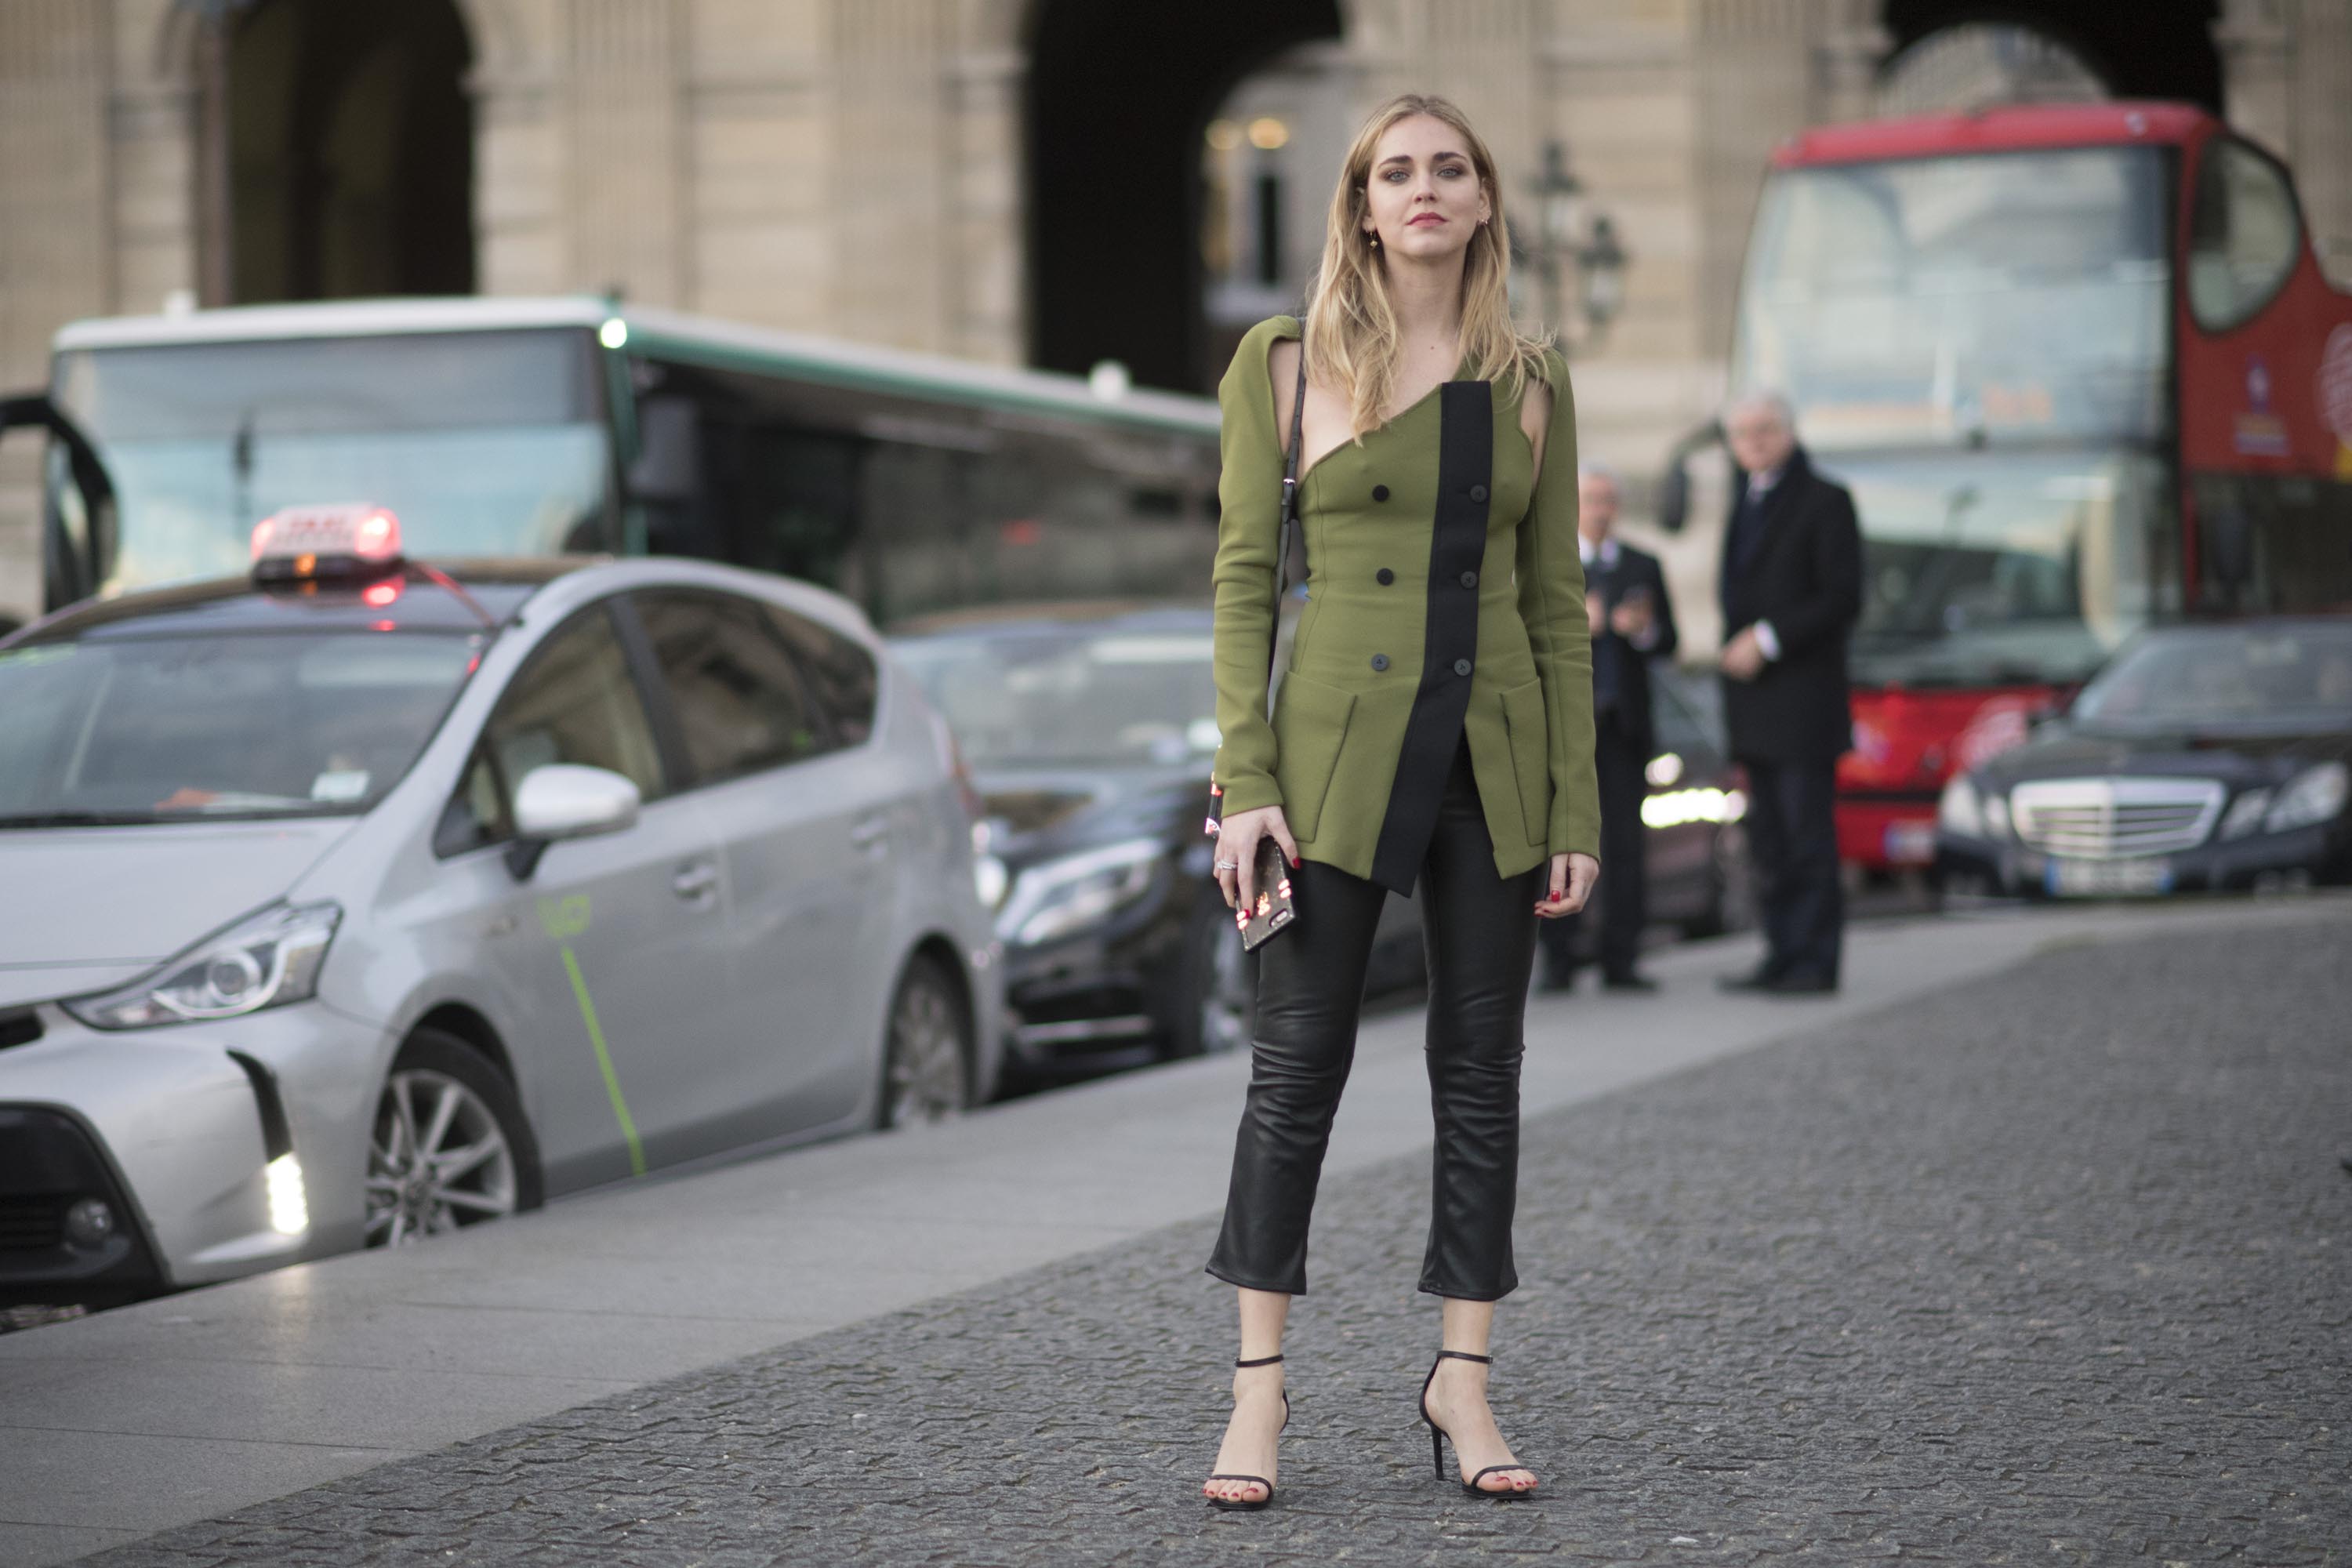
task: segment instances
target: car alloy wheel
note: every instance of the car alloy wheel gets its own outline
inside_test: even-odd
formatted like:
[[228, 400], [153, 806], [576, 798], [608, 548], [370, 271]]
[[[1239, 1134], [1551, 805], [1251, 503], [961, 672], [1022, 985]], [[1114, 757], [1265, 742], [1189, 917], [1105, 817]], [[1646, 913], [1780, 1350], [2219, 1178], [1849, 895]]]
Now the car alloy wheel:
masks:
[[366, 1185], [366, 1241], [369, 1246], [396, 1246], [512, 1214], [520, 1206], [516, 1157], [497, 1115], [480, 1095], [456, 1077], [429, 1068], [406, 1067], [392, 1072], [380, 1097], [371, 1142]]
[[882, 1124], [890, 1128], [938, 1121], [961, 1113], [969, 1104], [969, 1046], [964, 1007], [960, 991], [936, 960], [926, 955], [912, 960], [893, 1000], [888, 1026]]

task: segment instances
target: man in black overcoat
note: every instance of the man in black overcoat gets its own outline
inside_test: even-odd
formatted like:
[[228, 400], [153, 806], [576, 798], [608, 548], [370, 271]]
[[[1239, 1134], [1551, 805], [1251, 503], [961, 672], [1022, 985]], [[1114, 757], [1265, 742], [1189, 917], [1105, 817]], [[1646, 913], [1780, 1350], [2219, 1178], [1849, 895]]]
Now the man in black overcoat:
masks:
[[[1646, 795], [1646, 767], [1654, 752], [1649, 659], [1674, 657], [1678, 638], [1664, 578], [1658, 561], [1614, 535], [1621, 492], [1613, 472], [1589, 463], [1579, 468], [1579, 546], [1585, 571], [1594, 686], [1595, 764], [1601, 818], [1598, 949], [1604, 988], [1646, 992], [1656, 987], [1636, 969], [1646, 921], [1646, 849], [1641, 809]], [[1538, 925], [1544, 947], [1543, 988], [1561, 991], [1573, 986], [1579, 927], [1585, 916], [1570, 915]]]
[[1853, 742], [1847, 672], [1848, 638], [1860, 613], [1864, 559], [1851, 493], [1815, 472], [1795, 437], [1792, 413], [1785, 398], [1768, 393], [1742, 396], [1726, 414], [1726, 435], [1741, 476], [1726, 535], [1720, 582], [1726, 640], [1721, 656], [1725, 716], [1730, 748], [1750, 782], [1746, 826], [1756, 873], [1768, 956], [1754, 973], [1725, 981], [1729, 987], [1787, 994], [1833, 992], [1839, 982], [1843, 913], [1834, 816], [1834, 765]]

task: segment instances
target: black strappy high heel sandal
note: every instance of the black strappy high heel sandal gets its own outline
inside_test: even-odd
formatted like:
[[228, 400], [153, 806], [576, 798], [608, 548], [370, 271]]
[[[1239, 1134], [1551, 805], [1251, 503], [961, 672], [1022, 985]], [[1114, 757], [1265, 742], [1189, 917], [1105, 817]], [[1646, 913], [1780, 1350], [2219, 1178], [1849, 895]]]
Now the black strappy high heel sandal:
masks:
[[[1273, 1483], [1259, 1476], [1223, 1473], [1209, 1475], [1205, 1479], [1212, 1481], [1222, 1479], [1253, 1482], [1265, 1489], [1265, 1496], [1252, 1500], [1241, 1500], [1209, 1497], [1205, 1499], [1212, 1507], [1226, 1510], [1254, 1510], [1265, 1508], [1273, 1499], [1275, 1489]], [[1238, 1370], [1280, 1363], [1285, 1358], [1278, 1353], [1272, 1356], [1252, 1360], [1237, 1359], [1234, 1364]], [[1283, 1391], [1285, 1415], [1282, 1426], [1277, 1428], [1277, 1433], [1286, 1428], [1290, 1415], [1290, 1404], [1286, 1387]]]
[[[1427, 1407], [1427, 1394], [1444, 1359], [1457, 1359], [1491, 1365], [1493, 1357], [1448, 1350], [1440, 1350], [1422, 1389], [1420, 1405], [1421, 1417], [1432, 1431], [1433, 1468], [1439, 1479], [1447, 1479], [1444, 1461], [1444, 1443], [1448, 1434], [1435, 1423]], [[1518, 1500], [1535, 1489], [1490, 1490], [1476, 1484], [1487, 1475], [1524, 1469], [1532, 1475], [1532, 1468], [1523, 1464], [1514, 1463], [1485, 1467], [1475, 1476], [1460, 1483], [1465, 1492], [1473, 1496], [1496, 1500]]]

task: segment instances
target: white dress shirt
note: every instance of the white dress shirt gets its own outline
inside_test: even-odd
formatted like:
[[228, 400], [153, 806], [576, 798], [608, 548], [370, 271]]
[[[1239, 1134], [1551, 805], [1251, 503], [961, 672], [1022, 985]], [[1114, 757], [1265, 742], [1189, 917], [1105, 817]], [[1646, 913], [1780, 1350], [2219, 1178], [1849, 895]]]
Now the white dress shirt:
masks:
[[[1760, 619], [1751, 624], [1759, 647], [1768, 661], [1778, 661], [1782, 649], [1777, 634], [1769, 620]], [[1781, 476], [1782, 468], [1777, 468], [1749, 478], [1747, 494], [1761, 504], [1762, 500]]]

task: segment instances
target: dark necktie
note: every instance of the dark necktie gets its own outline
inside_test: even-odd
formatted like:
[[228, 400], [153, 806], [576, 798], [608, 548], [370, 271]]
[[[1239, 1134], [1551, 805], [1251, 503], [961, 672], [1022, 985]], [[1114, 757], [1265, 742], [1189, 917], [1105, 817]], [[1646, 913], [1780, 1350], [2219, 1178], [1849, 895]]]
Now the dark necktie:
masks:
[[1760, 493], [1751, 488], [1744, 491], [1734, 518], [1730, 542], [1730, 560], [1734, 570], [1745, 569], [1763, 537], [1767, 492]]
[[[1605, 621], [1591, 628], [1595, 713], [1606, 713], [1618, 706], [1622, 691], [1622, 661], [1625, 653], [1623, 640], [1609, 630]], [[1588, 568], [1588, 583], [1592, 591], [1601, 596], [1605, 611], [1614, 606], [1612, 601], [1612, 570], [1596, 556]]]

